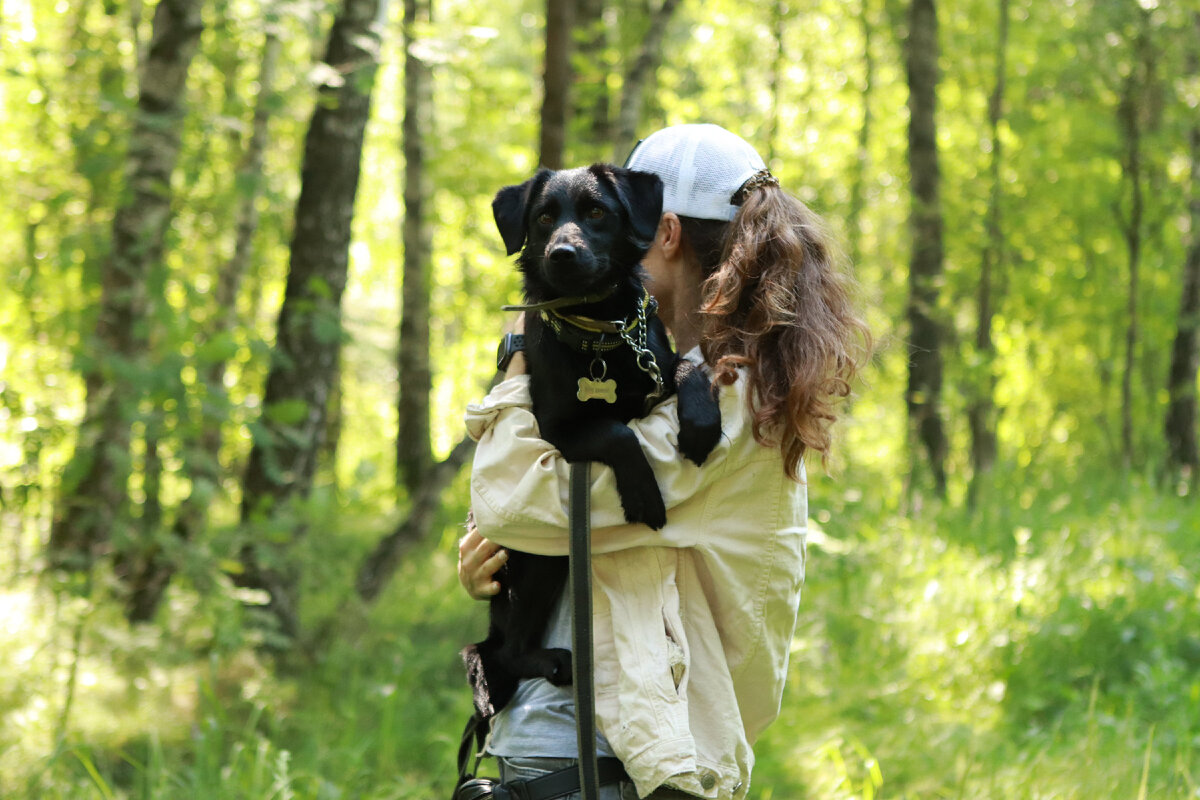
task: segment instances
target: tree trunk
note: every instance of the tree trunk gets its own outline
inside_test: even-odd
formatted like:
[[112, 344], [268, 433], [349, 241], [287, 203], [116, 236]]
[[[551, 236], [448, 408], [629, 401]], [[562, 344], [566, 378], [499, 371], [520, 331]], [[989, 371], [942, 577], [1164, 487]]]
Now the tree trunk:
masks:
[[63, 478], [49, 545], [49, 562], [58, 567], [88, 568], [113, 538], [130, 535], [126, 509], [126, 486], [130, 472], [130, 425], [137, 408], [140, 380], [112, 379], [113, 371], [137, 370], [147, 357], [147, 318], [151, 299], [146, 292], [146, 281], [155, 264], [161, 259], [171, 215], [171, 180], [179, 155], [187, 74], [202, 31], [201, 3], [194, 0], [160, 0], [155, 10], [151, 40], [139, 78], [138, 109], [130, 139], [128, 159], [128, 193], [114, 217], [111, 250], [101, 269], [101, 297], [94, 343], [87, 352], [97, 358], [84, 369], [87, 400], [75, 450]]
[[642, 109], [645, 90], [661, 62], [662, 56], [662, 43], [668, 23], [679, 5], [679, 0], [662, 0], [661, 4], [652, 14], [649, 27], [638, 52], [625, 75], [613, 146], [613, 163], [623, 164], [636, 140], [637, 128]]
[[335, 373], [329, 380], [330, 389], [328, 397], [324, 428], [320, 447], [317, 455], [314, 475], [321, 474], [327, 476], [329, 485], [335, 489], [338, 485], [337, 466], [337, 458], [344, 425], [342, 371], [342, 365], [339, 359]]
[[143, 0], [130, 0], [128, 9], [129, 19], [131, 30], [131, 36], [138, 67], [140, 70], [142, 63], [142, 48], [141, 44], [140, 31], [143, 19], [143, 13], [144, 5]]
[[940, 399], [942, 383], [941, 331], [937, 316], [943, 269], [943, 227], [939, 195], [940, 176], [937, 150], [936, 97], [938, 78], [938, 29], [934, 0], [912, 0], [906, 54], [909, 91], [908, 105], [910, 114], [908, 155], [912, 196], [911, 225], [913, 240], [910, 268], [907, 316], [910, 327], [910, 363], [906, 400], [910, 426], [925, 449], [937, 493], [944, 496], [946, 487], [945, 466], [947, 442], [940, 413]]
[[612, 67], [608, 38], [609, 28], [605, 16], [606, 0], [578, 0], [576, 11], [575, 37], [577, 52], [572, 61], [576, 66], [575, 84], [573, 88], [573, 117], [578, 121], [576, 129], [580, 134], [576, 138], [574, 149], [588, 161], [605, 160], [612, 138], [611, 109], [612, 101], [608, 80]]
[[540, 122], [539, 164], [550, 169], [563, 169], [567, 119], [570, 106], [568, 97], [573, 75], [571, 64], [572, 32], [576, 0], [547, 0], [546, 13], [545, 48], [543, 81], [544, 91]]
[[[1200, 123], [1194, 120], [1190, 133], [1191, 174], [1190, 199], [1191, 240], [1184, 265], [1182, 281], [1183, 286], [1176, 334], [1173, 344], [1168, 380], [1168, 406], [1166, 414], [1165, 431], [1168, 448], [1168, 465], [1173, 469], [1187, 469], [1194, 480], [1200, 467], [1200, 456], [1197, 445], [1197, 374], [1200, 369]], [[1193, 14], [1194, 34], [1189, 61], [1189, 71], [1194, 78], [1200, 74], [1200, 11]]]
[[994, 371], [995, 352], [992, 337], [992, 327], [994, 314], [993, 273], [1003, 261], [1004, 237], [1001, 218], [1002, 181], [1001, 176], [1003, 154], [999, 128], [1003, 117], [1009, 23], [1009, 0], [999, 0], [999, 15], [994, 88], [989, 101], [989, 115], [991, 150], [991, 188], [987, 218], [987, 242], [983, 250], [977, 298], [977, 326], [975, 342], [979, 379], [972, 384], [973, 401], [968, 413], [971, 433], [973, 474], [972, 479], [972, 495], [979, 478], [993, 467], [997, 450], [994, 401], [995, 380]]
[[[265, 35], [258, 78], [259, 92], [256, 100], [251, 133], [237, 177], [240, 193], [235, 219], [235, 241], [233, 253], [219, 273], [214, 294], [215, 315], [206, 337], [207, 344], [229, 337], [237, 323], [237, 302], [243, 282], [252, 262], [254, 238], [259, 222], [258, 202], [264, 185], [264, 158], [267, 147], [277, 65], [281, 48], [278, 18], [269, 1], [264, 13]], [[194, 540], [207, 524], [209, 506], [218, 494], [222, 478], [220, 459], [222, 415], [216, 416], [205, 413], [201, 421], [197, 456], [189, 460], [192, 490], [178, 508], [171, 533], [179, 543]], [[133, 568], [125, 614], [131, 622], [145, 622], [153, 618], [175, 569], [174, 559], [158, 545], [145, 552]], [[227, 359], [218, 353], [202, 374], [205, 391], [211, 397], [223, 397]]]
[[768, 168], [778, 154], [781, 121], [782, 93], [785, 82], [784, 73], [787, 62], [786, 41], [785, 37], [789, 12], [788, 4], [782, 0], [776, 0], [772, 6], [772, 35], [774, 47], [770, 78], [771, 107], [766, 145], [767, 153], [766, 160]]
[[432, 182], [427, 169], [426, 149], [430, 141], [433, 106], [431, 68], [417, 56], [417, 25], [429, 24], [431, 13], [429, 0], [405, 0], [403, 30], [405, 107], [402, 133], [405, 169], [403, 187], [404, 200], [402, 288], [398, 362], [398, 400], [397, 479], [412, 496], [434, 463], [430, 441], [430, 397], [432, 390], [432, 373], [430, 361], [430, 276], [433, 233], [425, 203], [432, 198]]
[[428, 3], [406, 0], [404, 34], [406, 52], [404, 129], [406, 214], [403, 234], [405, 243], [400, 358], [400, 436], [398, 444], [398, 467], [411, 503], [406, 517], [391, 534], [383, 538], [360, 565], [355, 587], [360, 597], [368, 603], [377, 599], [394, 573], [405, 552], [428, 533], [441, 506], [441, 494], [474, 452], [474, 442], [465, 436], [444, 461], [434, 463], [430, 443], [429, 397], [432, 386], [428, 334], [430, 310], [429, 283], [432, 232], [422, 205], [431, 196], [431, 181], [427, 178], [425, 148], [429, 138], [432, 109], [432, 76], [429, 66], [417, 59], [414, 46], [417, 22], [430, 18]]
[[847, 219], [847, 227], [850, 239], [849, 245], [852, 264], [857, 265], [861, 259], [863, 234], [862, 215], [866, 205], [866, 186], [869, 174], [870, 158], [869, 148], [872, 123], [871, 100], [874, 86], [875, 66], [873, 51], [874, 28], [871, 17], [870, 0], [861, 0], [860, 17], [863, 39], [863, 76], [861, 100], [862, 104], [862, 121], [858, 134], [856, 167], [852, 184]]
[[[321, 89], [307, 134], [288, 275], [263, 402], [263, 413], [245, 474], [241, 515], [245, 523], [283, 512], [290, 501], [305, 498], [310, 491], [325, 432], [328, 406], [336, 376], [343, 332], [340, 305], [347, 278], [351, 229], [364, 137], [378, 62], [379, 29], [385, 16], [386, 0], [342, 0], [330, 33], [325, 60], [329, 76]], [[287, 637], [298, 633], [294, 570], [269, 564], [280, 562], [279, 553], [260, 560], [257, 548], [247, 545], [243, 552], [244, 571], [234, 579], [240, 586], [266, 590], [270, 597], [269, 608]]]
[[1123, 221], [1129, 271], [1126, 310], [1125, 350], [1121, 388], [1121, 455], [1123, 464], [1127, 469], [1134, 464], [1133, 402], [1132, 389], [1140, 327], [1138, 304], [1140, 289], [1140, 263], [1144, 209], [1141, 145], [1141, 110], [1140, 95], [1146, 88], [1138, 78], [1143, 50], [1142, 37], [1140, 33], [1135, 48], [1135, 59], [1139, 62], [1123, 82], [1122, 94], [1118, 108], [1118, 118], [1125, 148], [1122, 164], [1124, 177], [1130, 184], [1130, 208], [1128, 218]]

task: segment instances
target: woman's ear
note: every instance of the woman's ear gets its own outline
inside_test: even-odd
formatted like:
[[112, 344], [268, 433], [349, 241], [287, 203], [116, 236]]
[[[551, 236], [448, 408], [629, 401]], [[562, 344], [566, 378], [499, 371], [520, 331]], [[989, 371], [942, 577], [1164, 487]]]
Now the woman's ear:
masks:
[[660, 219], [656, 237], [664, 255], [668, 259], [673, 259], [679, 257], [682, 246], [682, 227], [678, 215], [673, 212], [664, 212]]

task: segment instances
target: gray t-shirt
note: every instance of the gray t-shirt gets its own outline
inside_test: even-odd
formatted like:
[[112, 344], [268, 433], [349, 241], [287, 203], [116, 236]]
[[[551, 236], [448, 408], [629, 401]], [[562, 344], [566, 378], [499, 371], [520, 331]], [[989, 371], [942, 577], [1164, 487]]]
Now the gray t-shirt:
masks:
[[[555, 686], [543, 678], [521, 679], [513, 699], [493, 718], [487, 751], [493, 755], [507, 757], [578, 758], [574, 695], [572, 686]], [[564, 589], [549, 620], [543, 642], [543, 647], [571, 649], [571, 605], [568, 592]], [[597, 752], [602, 758], [614, 755], [605, 737], [597, 730]]]

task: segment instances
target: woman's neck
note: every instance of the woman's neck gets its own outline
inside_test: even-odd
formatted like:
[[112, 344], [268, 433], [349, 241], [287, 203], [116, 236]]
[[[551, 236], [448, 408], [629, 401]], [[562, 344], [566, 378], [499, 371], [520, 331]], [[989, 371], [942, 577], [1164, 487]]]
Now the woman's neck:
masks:
[[664, 309], [663, 320], [674, 338], [676, 350], [683, 355], [700, 343], [700, 318], [699, 309], [701, 298], [701, 287], [698, 281], [681, 281], [682, 285], [675, 286], [670, 298], [669, 307]]

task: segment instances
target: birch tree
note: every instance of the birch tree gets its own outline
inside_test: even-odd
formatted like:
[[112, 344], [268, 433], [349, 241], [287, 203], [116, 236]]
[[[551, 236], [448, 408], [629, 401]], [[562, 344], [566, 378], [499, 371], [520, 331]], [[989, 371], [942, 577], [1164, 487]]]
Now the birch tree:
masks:
[[113, 220], [111, 249], [100, 270], [101, 294], [96, 325], [84, 370], [87, 400], [74, 451], [62, 481], [49, 544], [49, 560], [55, 566], [86, 569], [112, 545], [121, 547], [133, 538], [128, 515], [127, 484], [131, 469], [131, 425], [138, 405], [141, 382], [129, 378], [144, 368], [149, 346], [148, 324], [149, 306], [158, 299], [148, 296], [147, 281], [163, 255], [167, 230], [171, 222], [172, 178], [179, 157], [187, 76], [203, 27], [201, 12], [203, 4], [189, 0], [160, 0], [154, 12], [151, 38], [139, 75], [138, 102], [127, 159], [127, 190]]
[[404, 198], [402, 288], [398, 367], [398, 399], [397, 478], [410, 494], [414, 494], [434, 462], [430, 442], [430, 396], [432, 389], [432, 373], [430, 363], [430, 282], [433, 231], [427, 208], [432, 199], [432, 182], [428, 170], [426, 153], [429, 146], [433, 107], [431, 70], [419, 54], [418, 27], [430, 23], [431, 12], [429, 0], [405, 0], [403, 22], [404, 70], [404, 111], [402, 136], [404, 161], [403, 192]]
[[667, 27], [679, 4], [679, 0], [663, 0], [651, 14], [649, 25], [640, 47], [630, 60], [624, 78], [613, 143], [613, 163], [623, 164], [636, 141], [637, 129], [646, 92], [663, 57], [662, 43]]
[[975, 340], [975, 356], [978, 360], [979, 380], [971, 387], [974, 395], [968, 414], [971, 433], [972, 461], [974, 473], [971, 486], [975, 487], [981, 475], [991, 469], [996, 457], [995, 409], [993, 396], [995, 387], [994, 367], [995, 351], [992, 335], [993, 320], [995, 312], [994, 273], [1003, 263], [1004, 234], [1001, 220], [1003, 144], [1000, 134], [1000, 125], [1003, 120], [1009, 25], [1009, 0], [999, 0], [996, 57], [993, 90], [989, 98], [990, 178], [991, 182], [986, 225], [987, 240], [982, 254], [977, 299], [977, 326]]
[[909, 292], [907, 307], [910, 356], [906, 401], [910, 427], [925, 450], [937, 493], [944, 496], [946, 486], [945, 464], [947, 443], [940, 411], [940, 400], [943, 376], [941, 327], [937, 319], [942, 280], [944, 255], [936, 117], [939, 54], [937, 14], [934, 0], [913, 0], [910, 7], [908, 36], [905, 49], [909, 90], [908, 158], [910, 171], [912, 252], [910, 257]]
[[[263, 21], [263, 43], [258, 74], [258, 94], [254, 107], [252, 127], [236, 177], [240, 192], [234, 219], [235, 233], [233, 252], [219, 271], [214, 292], [215, 315], [204, 334], [204, 346], [212, 349], [215, 355], [204, 372], [202, 384], [206, 397], [223, 395], [228, 360], [220, 353], [227, 349], [216, 345], [230, 338], [238, 321], [237, 302], [253, 259], [255, 238], [259, 225], [259, 205], [264, 183], [264, 160], [269, 140], [269, 129], [281, 43], [278, 15], [271, 0], [267, 0]], [[178, 508], [172, 527], [172, 536], [181, 543], [195, 540], [206, 526], [209, 506], [218, 494], [222, 474], [220, 462], [222, 420], [205, 414], [201, 420], [196, 456], [190, 459], [191, 491]], [[152, 542], [130, 565], [130, 596], [127, 602], [127, 615], [132, 622], [143, 622], [152, 618], [175, 570], [174, 561], [161, 545]]]
[[[263, 412], [244, 478], [241, 512], [243, 523], [261, 522], [270, 515], [287, 522], [288, 505], [307, 497], [313, 485], [318, 455], [325, 437], [330, 394], [334, 392], [343, 335], [340, 303], [347, 280], [352, 217], [359, 181], [363, 143], [379, 59], [380, 29], [386, 10], [386, 0], [341, 0], [329, 35], [318, 100], [307, 132], [288, 274], [263, 401]], [[239, 586], [268, 591], [269, 609], [288, 638], [298, 633], [296, 574], [283, 550], [255, 540], [243, 547], [243, 571], [234, 578]], [[303, 534], [303, 521], [291, 519], [291, 538]]]

